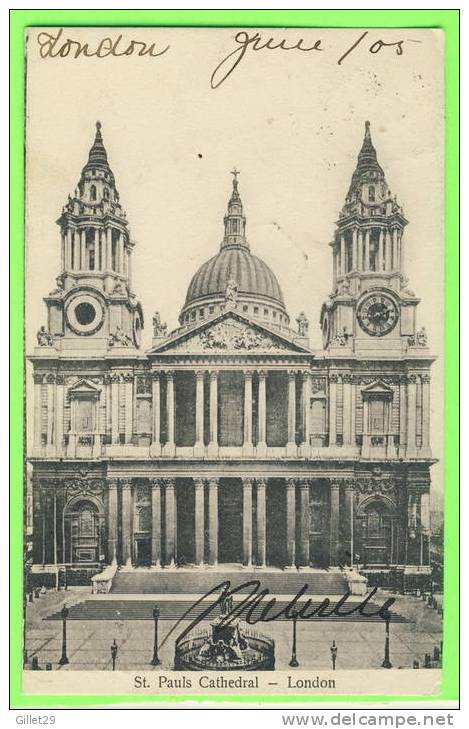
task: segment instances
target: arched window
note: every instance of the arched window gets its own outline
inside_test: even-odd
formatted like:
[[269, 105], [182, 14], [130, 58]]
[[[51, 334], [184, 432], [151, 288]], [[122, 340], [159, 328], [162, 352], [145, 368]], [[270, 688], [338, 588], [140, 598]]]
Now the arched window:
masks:
[[374, 185], [370, 185], [369, 188], [369, 200], [370, 202], [374, 202], [375, 200], [375, 187]]
[[104, 200], [109, 200], [109, 189], [106, 187], [105, 186], [103, 194]]
[[96, 187], [95, 185], [91, 185], [90, 190], [90, 197], [91, 201], [95, 201], [96, 199]]

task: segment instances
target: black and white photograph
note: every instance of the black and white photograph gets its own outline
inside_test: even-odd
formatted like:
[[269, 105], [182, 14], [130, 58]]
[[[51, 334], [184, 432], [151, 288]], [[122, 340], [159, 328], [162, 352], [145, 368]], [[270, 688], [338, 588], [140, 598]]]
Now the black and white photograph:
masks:
[[26, 460], [24, 535], [24, 685], [29, 693], [210, 694], [399, 694], [430, 695], [439, 692], [443, 650], [443, 460], [444, 140], [443, 33], [432, 29], [106, 28], [30, 28], [27, 39], [25, 232]]

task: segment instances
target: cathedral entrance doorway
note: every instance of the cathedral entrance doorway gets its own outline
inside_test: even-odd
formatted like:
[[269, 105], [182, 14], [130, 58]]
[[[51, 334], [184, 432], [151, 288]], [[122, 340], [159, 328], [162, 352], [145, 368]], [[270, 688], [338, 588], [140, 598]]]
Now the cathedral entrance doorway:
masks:
[[266, 561], [268, 565], [283, 567], [286, 563], [286, 499], [285, 484], [284, 480], [277, 481], [273, 479], [268, 482], [266, 490]]
[[311, 483], [310, 488], [310, 562], [313, 567], [326, 568], [330, 562], [330, 541], [329, 537], [330, 529], [330, 508], [329, 487], [327, 482], [323, 481], [316, 481]]
[[87, 499], [78, 499], [69, 504], [64, 516], [65, 526], [65, 553], [70, 563], [93, 563], [100, 560], [104, 541], [104, 518], [95, 502]]
[[218, 498], [218, 558], [220, 563], [242, 563], [242, 558], [243, 512], [243, 493], [241, 481], [237, 479], [220, 479]]
[[142, 567], [151, 565], [151, 537], [140, 537], [135, 540], [135, 565]]
[[182, 566], [195, 563], [195, 490], [193, 480], [191, 479], [177, 479], [176, 495], [177, 503], [177, 519], [176, 540], [177, 548], [176, 552], [178, 565]]
[[390, 564], [391, 558], [391, 542], [392, 520], [387, 506], [381, 502], [377, 501], [373, 501], [365, 507], [362, 522], [362, 526], [364, 561], [365, 566], [373, 564], [378, 565], [386, 565]]

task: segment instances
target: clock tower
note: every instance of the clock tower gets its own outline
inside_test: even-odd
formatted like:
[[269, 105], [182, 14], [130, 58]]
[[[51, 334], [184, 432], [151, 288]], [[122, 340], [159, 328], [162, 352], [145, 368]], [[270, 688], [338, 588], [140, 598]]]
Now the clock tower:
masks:
[[133, 247], [125, 211], [121, 203], [114, 176], [109, 164], [101, 133], [101, 124], [97, 121], [95, 138], [73, 195], [69, 195], [57, 222], [61, 230], [61, 266], [56, 288], [45, 298], [48, 314], [48, 331], [43, 327], [43, 337], [58, 350], [100, 352], [124, 348], [139, 349], [143, 323], [142, 309], [132, 290], [131, 265]]
[[333, 254], [333, 291], [323, 306], [320, 319], [324, 348], [331, 353], [351, 353], [366, 357], [378, 349], [380, 356], [406, 355], [409, 347], [426, 345], [426, 331], [416, 329], [416, 310], [419, 300], [408, 287], [404, 269], [405, 246], [404, 231], [407, 222], [402, 207], [390, 190], [371, 138], [370, 124], [367, 120], [363, 142], [345, 201], [336, 224], [336, 230], [331, 246]]

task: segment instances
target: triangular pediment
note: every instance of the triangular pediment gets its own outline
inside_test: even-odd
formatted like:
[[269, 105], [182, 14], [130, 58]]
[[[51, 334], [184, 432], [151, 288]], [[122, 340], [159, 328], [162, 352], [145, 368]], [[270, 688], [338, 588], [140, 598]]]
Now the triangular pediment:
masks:
[[85, 379], [81, 379], [70, 387], [68, 391], [70, 395], [74, 396], [85, 395], [98, 395], [101, 389], [92, 383]]
[[367, 395], [375, 395], [392, 396], [394, 391], [381, 380], [377, 380], [362, 389], [362, 394]]
[[309, 350], [283, 335], [237, 312], [229, 311], [221, 314], [190, 329], [178, 330], [169, 338], [151, 350], [151, 353], [188, 353], [192, 354], [219, 353], [269, 353], [282, 352], [309, 353]]

